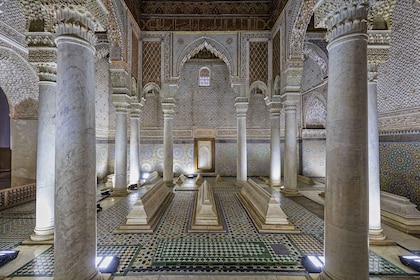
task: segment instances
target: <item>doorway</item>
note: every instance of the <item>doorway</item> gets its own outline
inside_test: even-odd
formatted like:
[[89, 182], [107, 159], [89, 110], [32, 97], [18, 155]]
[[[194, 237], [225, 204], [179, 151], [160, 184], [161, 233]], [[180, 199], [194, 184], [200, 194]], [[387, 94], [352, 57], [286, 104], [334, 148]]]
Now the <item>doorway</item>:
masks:
[[214, 138], [195, 138], [194, 141], [194, 160], [195, 172], [206, 173], [215, 171], [215, 143]]

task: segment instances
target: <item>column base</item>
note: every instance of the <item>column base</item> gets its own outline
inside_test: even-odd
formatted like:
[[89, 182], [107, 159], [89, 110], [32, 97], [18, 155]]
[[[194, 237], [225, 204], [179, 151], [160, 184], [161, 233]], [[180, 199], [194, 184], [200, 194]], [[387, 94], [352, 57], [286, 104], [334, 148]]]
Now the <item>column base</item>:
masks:
[[291, 189], [285, 188], [281, 190], [281, 193], [286, 196], [302, 196], [302, 195], [298, 190], [294, 189]]
[[31, 235], [29, 239], [23, 241], [22, 244], [25, 245], [53, 245], [54, 243], [54, 229], [45, 231], [40, 231], [35, 229], [33, 233]]
[[128, 195], [129, 194], [127, 190], [114, 190], [110, 196], [113, 197], [124, 197]]
[[175, 185], [173, 181], [167, 181], [163, 182], [165, 183], [167, 187], [173, 187]]
[[247, 182], [240, 181], [236, 181], [238, 182], [235, 182], [235, 186], [240, 187], [245, 186], [243, 185]]
[[369, 229], [369, 245], [380, 246], [392, 246], [396, 244], [393, 240], [389, 240], [383, 232], [382, 228], [378, 229]]

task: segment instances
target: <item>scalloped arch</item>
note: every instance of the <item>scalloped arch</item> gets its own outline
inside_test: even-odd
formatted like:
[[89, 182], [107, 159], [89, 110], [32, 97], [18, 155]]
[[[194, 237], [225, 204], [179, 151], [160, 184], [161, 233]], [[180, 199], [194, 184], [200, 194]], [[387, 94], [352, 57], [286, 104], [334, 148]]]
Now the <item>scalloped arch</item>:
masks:
[[195, 55], [205, 48], [226, 63], [231, 77], [234, 72], [234, 63], [232, 58], [227, 49], [222, 45], [215, 40], [208, 37], [203, 37], [196, 40], [187, 45], [181, 52], [177, 60], [176, 69], [177, 73], [174, 74], [178, 77], [184, 64]]
[[148, 83], [143, 87], [143, 93], [142, 98], [145, 98], [147, 93], [151, 91], [160, 95], [161, 91], [161, 89], [156, 83], [152, 82]]
[[255, 82], [251, 84], [249, 92], [251, 92], [255, 89], [258, 89], [262, 91], [264, 96], [264, 98], [268, 98], [268, 88], [266, 84], [264, 82], [260, 81], [255, 81]]

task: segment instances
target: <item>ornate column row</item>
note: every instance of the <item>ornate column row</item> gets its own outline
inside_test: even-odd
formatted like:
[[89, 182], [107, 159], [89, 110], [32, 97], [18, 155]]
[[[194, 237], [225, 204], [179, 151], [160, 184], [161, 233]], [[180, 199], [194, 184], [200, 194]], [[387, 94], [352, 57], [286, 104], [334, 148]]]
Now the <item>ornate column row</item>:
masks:
[[284, 101], [283, 104], [285, 108], [285, 148], [284, 155], [285, 153], [284, 176], [284, 188], [282, 191], [282, 193], [288, 196], [299, 196], [300, 194], [297, 189], [297, 134], [296, 113], [297, 105], [298, 101], [292, 98], [291, 99]]
[[139, 149], [139, 133], [140, 115], [143, 104], [139, 103], [131, 103], [130, 120], [130, 126], [131, 124], [130, 131], [130, 170], [129, 185], [135, 185], [140, 186], [140, 177], [141, 179], [140, 170], [140, 164], [139, 160], [140, 156]]
[[377, 99], [377, 65], [369, 65], [368, 70], [368, 162], [369, 202], [369, 239], [371, 243], [385, 240], [386, 236], [384, 235], [381, 223], [380, 191], [379, 149], [379, 135], [378, 122]]
[[173, 175], [174, 177], [173, 170], [173, 119], [175, 106], [173, 98], [168, 98], [162, 101], [162, 108], [164, 115], [164, 157], [163, 176], [163, 180], [169, 187], [173, 186]]
[[271, 157], [270, 158], [270, 182], [271, 186], [278, 187], [281, 185], [281, 152], [280, 129], [280, 124], [281, 106], [281, 102], [271, 102], [269, 107], [270, 113], [270, 129], [271, 133], [270, 148]]
[[37, 156], [37, 169], [36, 180], [37, 184], [36, 199], [36, 223], [34, 231], [30, 238], [31, 241], [38, 243], [52, 243], [54, 238], [54, 203], [55, 181], [55, 138], [56, 88], [56, 80], [57, 62], [56, 47], [54, 43], [53, 34], [46, 32], [40, 33], [29, 33], [27, 37], [30, 61], [37, 67], [39, 78], [38, 121]]
[[238, 151], [237, 158], [237, 184], [244, 184], [247, 180], [247, 147], [246, 124], [246, 115], [248, 108], [248, 98], [244, 97], [237, 97], [235, 100], [235, 105], [237, 117], [237, 147]]
[[112, 98], [116, 111], [116, 120], [115, 143], [114, 182], [114, 190], [112, 194], [114, 196], [123, 196], [127, 195], [127, 115], [129, 110], [130, 102], [130, 96], [126, 94], [122, 93], [113, 94]]
[[368, 1], [347, 1], [319, 0], [315, 7], [315, 22], [317, 27], [324, 27], [328, 29], [329, 72], [328, 95], [327, 133], [326, 142], [327, 152], [325, 214], [325, 265], [319, 279], [369, 279], [368, 232], [369, 217], [368, 184], [368, 143], [367, 134], [368, 128], [367, 55], [367, 17]]
[[55, 193], [55, 220], [54, 263], [54, 279], [103, 279], [95, 266], [96, 251], [96, 160], [95, 117], [94, 44], [95, 38], [94, 33], [95, 25], [88, 15], [67, 7], [57, 12], [57, 25], [55, 42], [57, 46], [57, 78], [55, 166], [56, 164]]

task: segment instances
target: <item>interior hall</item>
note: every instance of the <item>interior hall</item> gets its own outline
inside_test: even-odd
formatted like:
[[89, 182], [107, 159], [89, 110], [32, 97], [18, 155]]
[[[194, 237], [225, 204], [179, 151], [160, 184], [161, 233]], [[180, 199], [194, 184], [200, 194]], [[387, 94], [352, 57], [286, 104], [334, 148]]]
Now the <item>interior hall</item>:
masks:
[[65, 280], [197, 279], [315, 280], [420, 279], [420, 0], [239, 0], [217, 1], [181, 0], [0, 0], [0, 279]]

